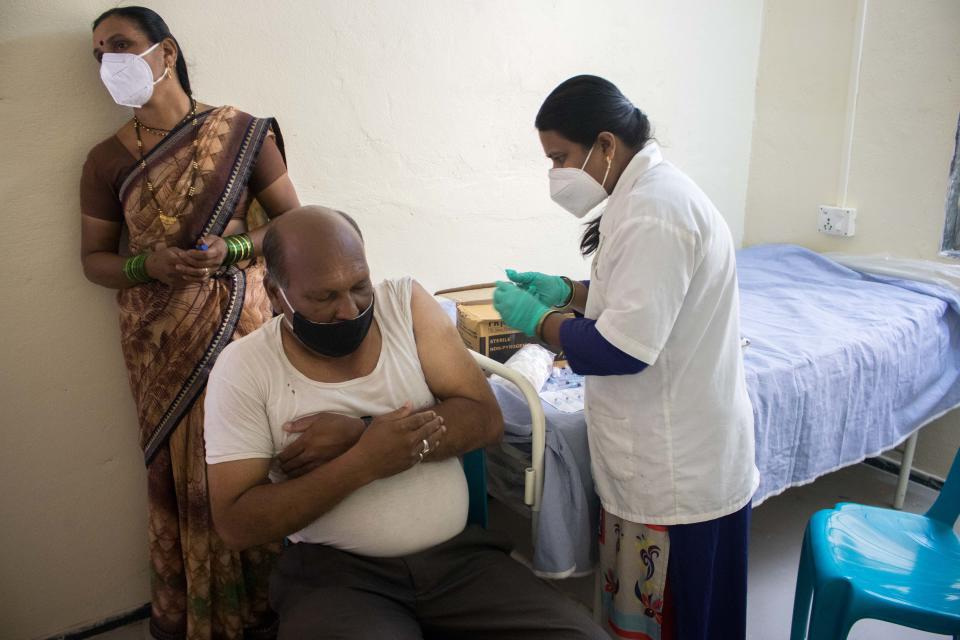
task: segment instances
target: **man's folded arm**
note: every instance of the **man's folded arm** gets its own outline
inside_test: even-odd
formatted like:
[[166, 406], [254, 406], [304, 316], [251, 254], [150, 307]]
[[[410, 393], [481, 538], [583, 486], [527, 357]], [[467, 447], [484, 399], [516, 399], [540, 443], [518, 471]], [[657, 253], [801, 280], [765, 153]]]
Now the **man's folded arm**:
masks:
[[352, 493], [372, 480], [371, 472], [355, 448], [298, 478], [275, 484], [269, 481], [268, 474], [271, 460], [266, 458], [252, 458], [208, 465], [208, 482], [212, 515], [216, 530], [229, 548], [239, 550], [279, 540], [303, 528], [330, 510]]
[[243, 377], [250, 371], [239, 362], [228, 363], [229, 356], [210, 373], [205, 403], [205, 431], [208, 485], [214, 526], [229, 548], [241, 549], [278, 540], [303, 528], [332, 509], [356, 490], [373, 481], [405, 471], [418, 461], [422, 438], [435, 440], [441, 427], [441, 418], [432, 410], [414, 413], [409, 405], [375, 418], [356, 443], [340, 455], [302, 475], [279, 483], [271, 483], [268, 476], [274, 453], [264, 402], [253, 389], [258, 389], [256, 383]]
[[418, 283], [414, 282], [411, 305], [417, 350], [427, 384], [439, 402], [433, 409], [443, 417], [447, 430], [440, 443], [439, 449], [429, 454], [426, 461], [436, 461], [499, 442], [503, 433], [503, 419], [499, 406], [483, 373], [464, 345], [457, 330], [439, 304]]

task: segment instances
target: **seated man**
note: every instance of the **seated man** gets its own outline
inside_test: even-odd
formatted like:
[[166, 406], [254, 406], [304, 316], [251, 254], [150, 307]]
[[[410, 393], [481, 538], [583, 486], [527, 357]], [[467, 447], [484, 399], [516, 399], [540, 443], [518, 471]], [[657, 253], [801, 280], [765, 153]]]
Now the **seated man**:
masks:
[[480, 528], [466, 526], [468, 487], [457, 455], [499, 441], [503, 418], [487, 383], [440, 307], [424, 289], [408, 277], [372, 285], [359, 230], [346, 215], [317, 207], [307, 207], [286, 214], [272, 224], [262, 246], [268, 269], [267, 292], [279, 316], [223, 350], [208, 380], [205, 431], [210, 499], [215, 527], [229, 547], [241, 549], [286, 537], [290, 538], [271, 579], [271, 602], [280, 619], [280, 638], [605, 638], [587, 615], [508, 556], [508, 547]]

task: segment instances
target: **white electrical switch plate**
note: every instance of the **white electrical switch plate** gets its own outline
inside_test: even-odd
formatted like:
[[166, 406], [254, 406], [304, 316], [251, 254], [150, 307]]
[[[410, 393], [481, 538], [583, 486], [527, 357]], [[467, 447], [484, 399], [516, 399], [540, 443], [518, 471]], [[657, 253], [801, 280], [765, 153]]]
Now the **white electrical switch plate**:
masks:
[[855, 235], [855, 229], [856, 209], [822, 205], [817, 209], [819, 210], [818, 221], [818, 231], [825, 234], [849, 237]]

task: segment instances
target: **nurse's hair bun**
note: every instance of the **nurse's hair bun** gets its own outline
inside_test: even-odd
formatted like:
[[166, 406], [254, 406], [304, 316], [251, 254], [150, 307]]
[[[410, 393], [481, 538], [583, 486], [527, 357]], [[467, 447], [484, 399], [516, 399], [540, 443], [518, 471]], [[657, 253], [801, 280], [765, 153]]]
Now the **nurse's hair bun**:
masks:
[[600, 132], [606, 131], [614, 134], [631, 147], [638, 150], [643, 147], [650, 138], [650, 124], [645, 114], [630, 101], [613, 83], [601, 77], [590, 75], [579, 75], [571, 78], [558, 85], [545, 99], [535, 119], [535, 127], [540, 131], [555, 131], [566, 139], [584, 146], [592, 146]]

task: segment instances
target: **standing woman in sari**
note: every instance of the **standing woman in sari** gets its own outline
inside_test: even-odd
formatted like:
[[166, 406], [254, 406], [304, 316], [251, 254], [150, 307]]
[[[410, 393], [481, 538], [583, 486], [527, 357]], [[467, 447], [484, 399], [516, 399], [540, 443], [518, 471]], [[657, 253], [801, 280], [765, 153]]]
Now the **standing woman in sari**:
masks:
[[[183, 53], [161, 16], [143, 7], [124, 7], [106, 11], [93, 24], [93, 50], [104, 85], [118, 104], [133, 107], [133, 119], [91, 150], [83, 168], [81, 183], [81, 248], [84, 273], [91, 282], [118, 290], [122, 349], [138, 413], [141, 445], [148, 471], [149, 547], [152, 572], [152, 636], [190, 639], [272, 637], [274, 617], [267, 603], [267, 578], [276, 548], [259, 548], [240, 554], [228, 551], [213, 529], [209, 513], [203, 444], [203, 398], [208, 373], [221, 349], [229, 342], [254, 330], [273, 314], [262, 285], [264, 270], [259, 254], [265, 227], [247, 226], [247, 219], [275, 217], [299, 204], [282, 156], [282, 141], [275, 120], [255, 118], [231, 106], [211, 107], [193, 99]], [[122, 229], [129, 238], [121, 248]]]

